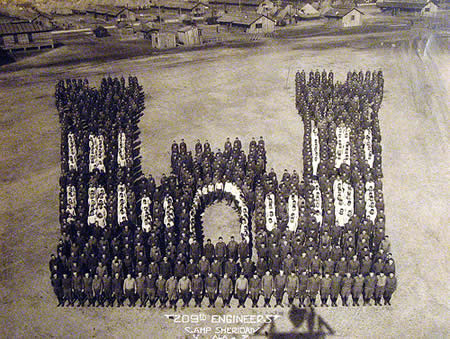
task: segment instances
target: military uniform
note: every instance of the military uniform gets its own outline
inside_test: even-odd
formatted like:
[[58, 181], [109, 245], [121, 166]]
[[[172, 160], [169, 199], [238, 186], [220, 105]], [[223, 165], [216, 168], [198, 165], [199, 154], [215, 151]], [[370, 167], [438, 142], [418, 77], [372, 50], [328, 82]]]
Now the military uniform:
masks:
[[266, 274], [262, 277], [261, 282], [261, 287], [262, 293], [264, 296], [265, 304], [264, 306], [270, 307], [270, 301], [272, 294], [274, 290], [274, 283], [272, 275], [268, 274]]
[[219, 294], [222, 298], [223, 302], [223, 307], [227, 307], [226, 306], [230, 307], [229, 303], [230, 303], [231, 298], [233, 290], [233, 283], [231, 279], [225, 274], [223, 278], [220, 280], [219, 287]]
[[259, 300], [261, 289], [261, 278], [257, 275], [255, 274], [250, 278], [249, 283], [249, 291], [250, 297], [252, 301], [252, 307], [258, 307], [257, 304]]
[[293, 272], [290, 272], [292, 273], [288, 275], [286, 279], [286, 290], [288, 297], [289, 304], [292, 305], [297, 293], [299, 289], [299, 279], [297, 275]]
[[208, 297], [209, 301], [209, 305], [208, 307], [214, 306], [217, 297], [218, 285], [219, 285], [217, 277], [211, 273], [207, 276], [205, 280], [205, 284], [206, 294]]

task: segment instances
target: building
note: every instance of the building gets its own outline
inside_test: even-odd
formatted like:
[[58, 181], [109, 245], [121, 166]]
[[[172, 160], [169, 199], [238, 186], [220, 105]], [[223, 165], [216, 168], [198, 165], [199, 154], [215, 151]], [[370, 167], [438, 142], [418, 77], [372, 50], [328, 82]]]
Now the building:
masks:
[[173, 29], [151, 28], [147, 31], [143, 32], [145, 38], [151, 40], [152, 48], [159, 49], [166, 49], [173, 48], [177, 47], [177, 31]]
[[86, 14], [91, 16], [95, 19], [100, 19], [106, 22], [133, 22], [137, 21], [137, 16], [134, 11], [127, 8], [123, 8], [104, 6], [96, 6], [98, 7], [87, 9]]
[[278, 8], [272, 1], [268, 0], [263, 0], [259, 5], [257, 9], [257, 13], [260, 14], [268, 16], [274, 15]]
[[411, 15], [416, 16], [420, 15], [421, 11], [425, 6], [428, 2], [425, 0], [410, 0], [406, 1], [400, 0], [392, 1], [390, 0], [386, 1], [377, 1], [376, 5], [384, 12], [389, 12], [393, 15]]
[[25, 22], [25, 21], [43, 26], [43, 27], [52, 28], [53, 26], [53, 19], [50, 15], [38, 12], [22, 11], [23, 12], [19, 12], [19, 17], [21, 21]]
[[178, 43], [184, 46], [191, 46], [203, 44], [202, 43], [201, 31], [195, 26], [186, 26], [179, 29], [178, 29], [177, 33], [177, 37]]
[[274, 32], [276, 22], [275, 20], [264, 15], [258, 14], [247, 14], [237, 13], [232, 15], [226, 14], [220, 17], [217, 21], [219, 24], [227, 26], [229, 28], [235, 27], [241, 29], [243, 29], [245, 33], [259, 34], [270, 33]]
[[437, 2], [433, 1], [428, 1], [428, 2], [421, 10], [420, 15], [424, 17], [437, 17], [441, 9], [439, 4]]
[[364, 14], [356, 8], [332, 8], [323, 15], [328, 19], [328, 23], [334, 25], [342, 27], [350, 27], [361, 26], [363, 21], [362, 17]]
[[215, 5], [217, 10], [222, 10], [226, 13], [233, 11], [237, 11], [256, 12], [258, 8], [261, 3], [261, 0], [210, 0], [208, 4]]
[[15, 50], [38, 49], [45, 47], [54, 47], [54, 43], [51, 31], [52, 29], [35, 23], [25, 22], [15, 22], [11, 23], [6, 23], [0, 24], [0, 47], [8, 51]]
[[179, 15], [185, 14], [190, 15], [194, 17], [202, 17], [206, 15], [209, 9], [209, 5], [201, 2], [172, 1], [165, 1], [160, 3], [154, 3], [151, 7], [156, 9], [161, 10], [161, 13], [175, 13]]
[[276, 25], [281, 26], [289, 25], [297, 23], [296, 22], [295, 15], [295, 11], [292, 5], [288, 4], [283, 8], [278, 8], [275, 13], [271, 16], [276, 22]]
[[302, 20], [307, 20], [320, 18], [320, 12], [316, 9], [310, 4], [306, 4], [298, 10], [297, 13], [298, 18]]

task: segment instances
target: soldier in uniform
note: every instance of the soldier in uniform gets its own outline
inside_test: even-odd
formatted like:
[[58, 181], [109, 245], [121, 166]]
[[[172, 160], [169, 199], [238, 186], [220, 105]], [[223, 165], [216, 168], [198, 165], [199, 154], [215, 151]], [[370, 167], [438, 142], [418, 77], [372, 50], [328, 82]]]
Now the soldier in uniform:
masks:
[[149, 303], [149, 307], [153, 307], [155, 305], [156, 301], [156, 276], [155, 276], [151, 273], [150, 273], [145, 277], [146, 299], [144, 306], [148, 300]]
[[96, 274], [94, 274], [94, 276], [92, 280], [93, 300], [93, 305], [95, 306], [96, 302], [98, 302], [98, 306], [102, 305], [103, 306], [102, 302], [103, 296], [103, 285], [102, 278], [100, 277]]
[[384, 304], [391, 305], [390, 301], [393, 293], [395, 292], [397, 285], [397, 278], [396, 278], [394, 273], [392, 272], [390, 272], [388, 277], [386, 278], [386, 282], [384, 294]]
[[370, 304], [370, 301], [373, 297], [375, 289], [376, 283], [376, 277], [374, 273], [375, 272], [370, 272], [368, 276], [365, 278], [364, 289], [364, 305]]
[[[159, 298], [160, 304], [160, 308], [162, 308], [166, 306], [167, 299], [166, 288], [166, 281], [163, 276], [161, 273], [155, 283], [156, 293], [158, 300]], [[156, 300], [155, 303], [156, 305]]]
[[191, 297], [192, 286], [191, 281], [185, 274], [178, 282], [178, 286], [177, 286], [179, 294], [180, 294], [183, 301], [183, 307], [187, 307], [189, 304]]
[[350, 295], [352, 290], [353, 280], [350, 273], [348, 271], [345, 276], [342, 279], [341, 287], [341, 291], [340, 293], [343, 304], [343, 306], [348, 306], [347, 302], [348, 298]]
[[217, 296], [219, 282], [218, 284], [218, 278], [211, 272], [209, 272], [207, 278], [206, 276], [205, 282], [206, 294], [209, 300], [209, 304], [208, 307], [212, 307], [215, 306], [215, 303]]
[[375, 305], [380, 305], [381, 307], [381, 299], [383, 296], [385, 292], [386, 281], [387, 279], [383, 272], [380, 272], [378, 276], [377, 277], [375, 291]]
[[255, 272], [251, 278], [250, 277], [249, 284], [249, 291], [250, 297], [252, 301], [252, 308], [256, 307], [257, 309], [261, 290], [261, 279]]
[[192, 281], [192, 290], [195, 302], [195, 306], [197, 307], [201, 307], [201, 305], [203, 298], [204, 285], [203, 280], [199, 273], [196, 273], [193, 278]]
[[232, 296], [233, 288], [233, 284], [232, 280], [228, 277], [227, 273], [224, 273], [224, 275], [219, 284], [219, 294], [221, 297], [223, 301], [223, 307], [227, 307], [225, 306], [231, 307], [230, 305], [230, 301]]
[[112, 301], [111, 305], [113, 305], [114, 298], [117, 302], [119, 307], [124, 305], [123, 304], [123, 284], [122, 279], [119, 274], [117, 271], [112, 279]]
[[265, 302], [264, 307], [271, 307], [270, 304], [270, 300], [274, 291], [275, 291], [274, 286], [275, 288], [274, 283], [272, 275], [271, 276], [270, 271], [266, 271], [265, 275], [262, 278], [261, 283], [261, 287], [262, 293], [264, 296], [264, 300]]
[[133, 278], [129, 272], [124, 280], [123, 285], [123, 291], [125, 296], [129, 301], [129, 305], [127, 306], [134, 306], [136, 301], [135, 298], [136, 291], [137, 287], [136, 285], [136, 281], [134, 277]]
[[171, 307], [173, 307], [176, 311], [176, 305], [178, 301], [177, 284], [178, 284], [177, 280], [175, 276], [171, 276], [166, 282], [165, 289], [166, 287], [166, 294]]
[[280, 270], [279, 274], [276, 275], [274, 281], [275, 291], [275, 295], [276, 303], [275, 307], [278, 306], [284, 307], [283, 303], [282, 302], [285, 291], [286, 283], [286, 275], [285, 275], [283, 270]]
[[108, 307], [113, 305], [114, 300], [113, 297], [112, 278], [111, 276], [106, 273], [102, 278], [103, 289], [103, 293], [101, 302], [101, 306], [103, 306], [104, 302], [107, 302], [106, 306]]
[[307, 285], [308, 297], [309, 295], [311, 306], [315, 306], [315, 302], [320, 286], [320, 278], [319, 278], [317, 273], [314, 273], [313, 276], [309, 277]]
[[299, 306], [302, 307], [304, 306], [304, 302], [307, 295], [307, 290], [308, 278], [307, 271], [302, 271], [299, 277]]
[[62, 279], [60, 278], [59, 277], [57, 273], [53, 273], [51, 279], [51, 283], [56, 296], [57, 296], [58, 301], [58, 305], [56, 306], [60, 306], [63, 305], [64, 301], [64, 295], [62, 285]]
[[332, 306], [336, 307], [337, 305], [337, 301], [339, 294], [340, 296], [341, 288], [341, 284], [342, 278], [339, 273], [340, 272], [335, 272], [335, 274], [331, 277], [332, 281], [331, 286], [331, 291], [330, 295], [331, 295]]
[[322, 302], [321, 306], [328, 306], [327, 302], [331, 292], [331, 285], [332, 281], [330, 277], [329, 273], [325, 273], [324, 277], [322, 277], [320, 284], [320, 292], [321, 302]]
[[62, 278], [61, 285], [62, 285], [64, 302], [62, 304], [63, 307], [64, 305], [65, 300], [66, 301], [68, 302], [68, 305], [73, 306], [73, 302], [72, 285], [71, 278], [67, 275], [69, 274], [64, 273]]
[[363, 292], [364, 280], [365, 280], [363, 275], [364, 274], [360, 273], [355, 277], [354, 276], [354, 280], [352, 288], [352, 296], [353, 306], [359, 306], [359, 299]]
[[136, 283], [136, 289], [137, 295], [141, 302], [140, 307], [144, 307], [147, 299], [146, 292], [146, 278], [147, 277], [143, 276], [142, 271], [140, 271], [139, 270], [138, 275], [135, 279]]
[[291, 271], [286, 280], [286, 293], [287, 291], [289, 305], [292, 305], [297, 294], [299, 290], [299, 279], [295, 272], [296, 271]]
[[248, 292], [248, 281], [246, 277], [245, 277], [243, 273], [242, 272], [237, 280], [236, 279], [235, 286], [235, 294], [239, 302], [238, 307], [238, 308], [242, 306], [244, 309], [245, 307], [245, 302], [247, 298]]
[[227, 257], [227, 247], [225, 243], [223, 242], [223, 238], [221, 237], [219, 237], [218, 241], [215, 246], [215, 256], [218, 260], [219, 262], [224, 263]]
[[92, 279], [90, 276], [89, 272], [86, 272], [83, 278], [82, 279], [82, 284], [85, 297], [85, 298], [81, 304], [81, 306], [84, 306], [84, 302], [86, 301], [86, 298], [88, 302], [88, 306], [94, 305], [92, 304], [95, 303], [93, 295], [92, 283]]

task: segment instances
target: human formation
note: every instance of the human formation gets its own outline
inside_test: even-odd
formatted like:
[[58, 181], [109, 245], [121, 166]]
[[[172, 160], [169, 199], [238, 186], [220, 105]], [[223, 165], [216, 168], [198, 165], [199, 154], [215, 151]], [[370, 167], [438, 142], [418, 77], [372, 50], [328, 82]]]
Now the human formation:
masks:
[[[394, 259], [390, 251], [390, 241], [385, 232], [384, 202], [382, 189], [381, 138], [378, 116], [383, 94], [383, 76], [381, 72], [349, 72], [345, 83], [334, 82], [333, 73], [298, 72], [296, 76], [296, 105], [304, 124], [303, 175], [285, 170], [279, 178], [273, 169], [268, 170], [264, 137], [252, 138], [246, 153], [239, 138], [226, 140], [223, 148], [213, 151], [208, 141], [195, 143], [193, 150], [189, 150], [185, 141], [173, 142], [171, 149], [171, 171], [157, 183], [153, 177], [142, 175], [138, 123], [144, 109], [144, 93], [136, 78], [105, 78], [98, 89], [90, 87], [87, 80], [67, 80], [57, 83], [55, 96], [61, 124], [60, 223], [62, 237], [49, 263], [52, 285], [60, 306], [121, 306], [162, 307], [193, 306], [230, 307], [235, 298], [237, 307], [267, 307], [297, 304], [303, 306], [372, 305], [389, 304], [397, 285]], [[238, 239], [219, 237], [216, 243], [204, 238], [201, 214], [210, 205], [223, 199], [237, 211], [241, 225]]]

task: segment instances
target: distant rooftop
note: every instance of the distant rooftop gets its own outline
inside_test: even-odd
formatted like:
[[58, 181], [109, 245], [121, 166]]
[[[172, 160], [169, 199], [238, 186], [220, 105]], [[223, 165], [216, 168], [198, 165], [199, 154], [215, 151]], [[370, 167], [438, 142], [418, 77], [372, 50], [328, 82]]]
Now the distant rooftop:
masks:
[[0, 24], [0, 35], [22, 34], [25, 33], [33, 33], [51, 31], [51, 29], [44, 27], [43, 26], [36, 23], [24, 22], [15, 22], [13, 23], [4, 23]]

